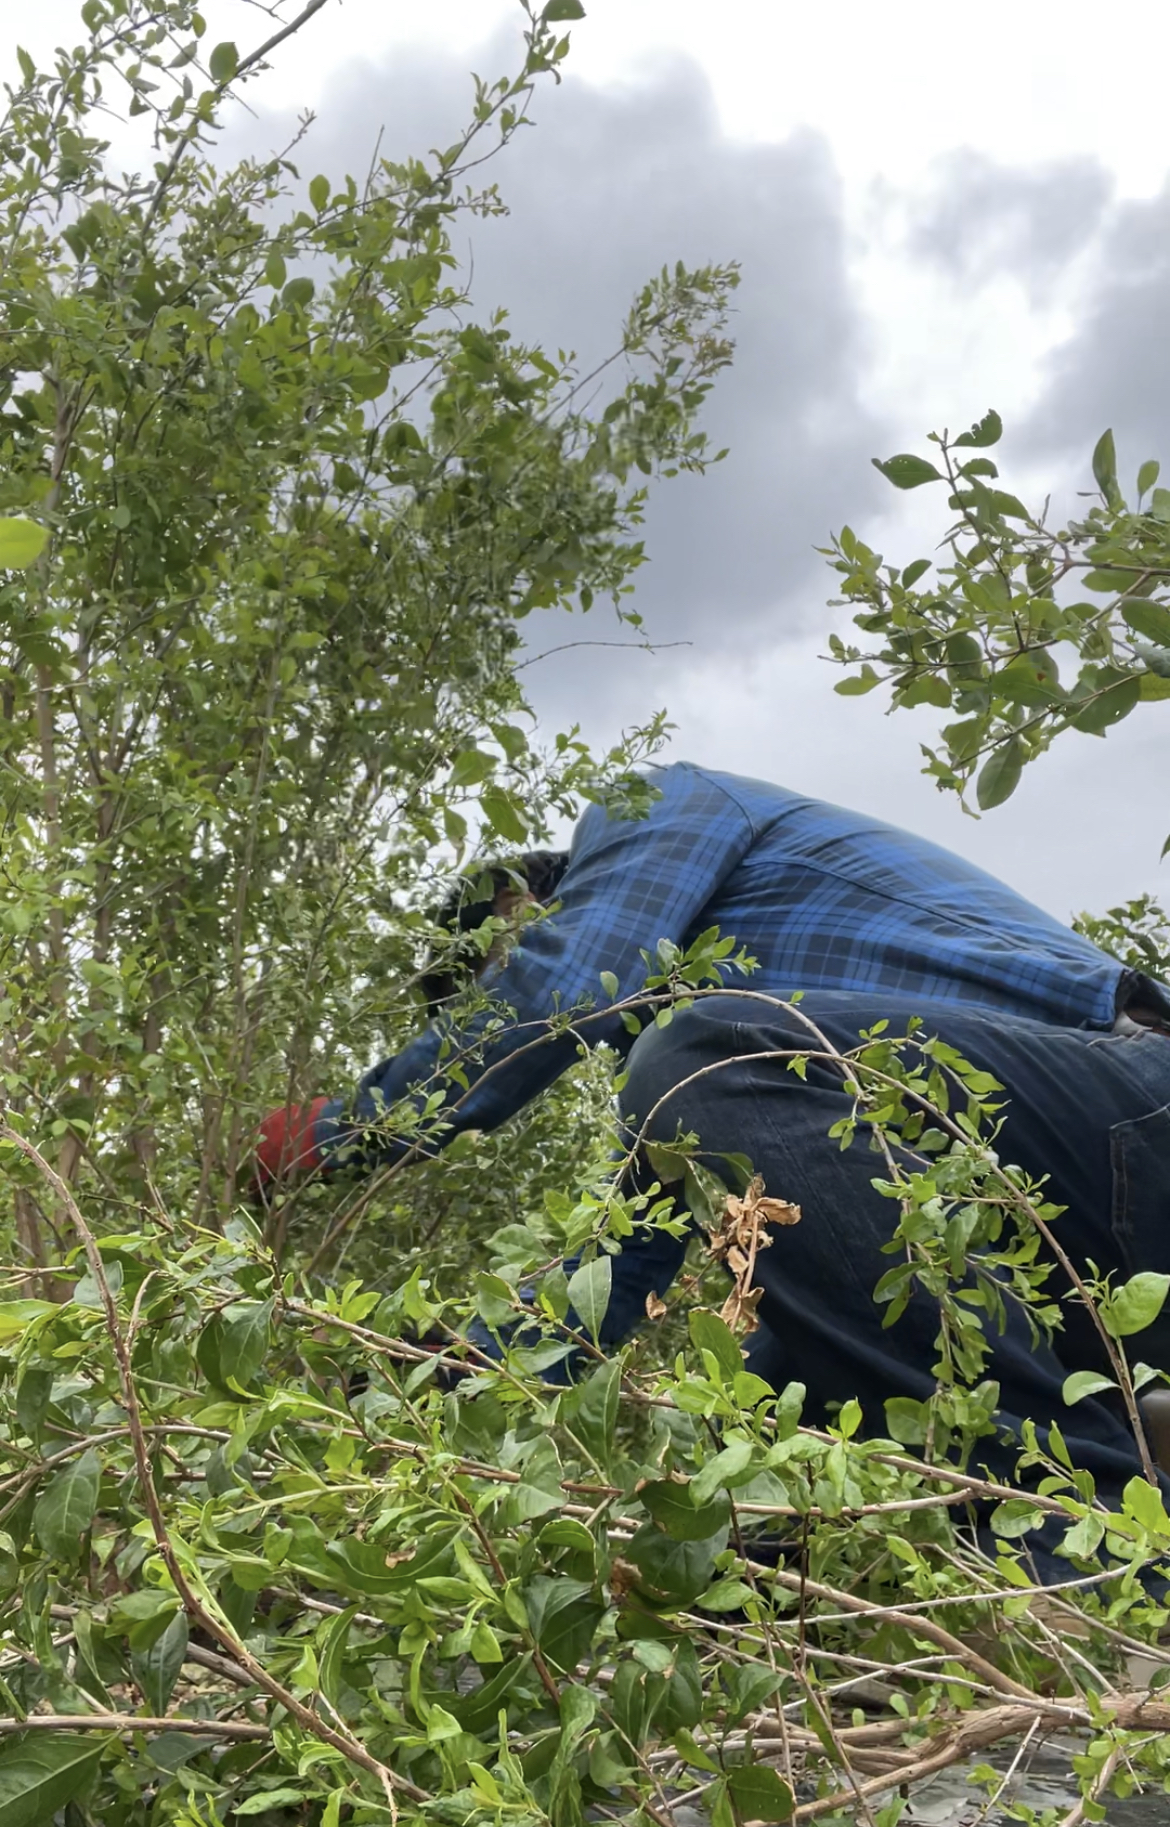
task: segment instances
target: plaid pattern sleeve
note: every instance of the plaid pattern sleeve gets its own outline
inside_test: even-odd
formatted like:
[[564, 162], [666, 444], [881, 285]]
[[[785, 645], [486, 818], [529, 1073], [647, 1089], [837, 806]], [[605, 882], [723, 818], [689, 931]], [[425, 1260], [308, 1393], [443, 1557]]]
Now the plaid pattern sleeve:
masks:
[[664, 938], [683, 944], [713, 924], [759, 961], [752, 986], [784, 997], [802, 989], [912, 992], [932, 1001], [962, 1001], [1062, 1025], [1108, 1028], [1113, 1019], [1122, 967], [1015, 892], [957, 856], [901, 830], [762, 782], [717, 775], [680, 762], [657, 773], [660, 796], [645, 821], [620, 821], [591, 806], [577, 828], [556, 914], [530, 928], [493, 985], [516, 1019], [490, 1032], [484, 1016], [460, 1029], [432, 1025], [399, 1055], [368, 1072], [351, 1103], [331, 1102], [323, 1112], [314, 1138], [326, 1157], [353, 1132], [343, 1117], [370, 1125], [380, 1109], [441, 1084], [445, 1057], [478, 1048], [480, 1057], [464, 1068], [468, 1087], [451, 1088], [452, 1128], [493, 1128], [516, 1112], [571, 1064], [579, 1043], [572, 1034], [549, 1032], [549, 1015], [578, 1011], [589, 1039], [624, 1040], [618, 1018], [606, 1015], [600, 972], [616, 975], [619, 997], [637, 992], [647, 972], [642, 956]]
[[[751, 847], [755, 833], [750, 817], [721, 784], [698, 770], [680, 766], [663, 770], [657, 783], [662, 793], [645, 820], [612, 820], [600, 806], [589, 807], [577, 826], [555, 916], [533, 924], [491, 986], [516, 1019], [482, 1046], [490, 1018], [480, 1016], [460, 1030], [433, 1024], [395, 1058], [374, 1068], [361, 1082], [350, 1109], [358, 1124], [375, 1122], [378, 1112], [421, 1088], [435, 1089], [444, 1055], [483, 1046], [480, 1060], [464, 1068], [471, 1089], [453, 1088], [449, 1101], [459, 1103], [446, 1138], [463, 1128], [491, 1128], [506, 1120], [568, 1067], [580, 1044], [571, 1034], [549, 1035], [548, 1016], [573, 1010], [587, 1013], [589, 1041], [621, 1039], [625, 1033], [617, 1017], [605, 1015], [600, 973], [608, 969], [618, 978], [618, 998], [638, 990], [647, 972], [641, 955], [664, 937], [680, 943]], [[340, 1099], [323, 1110], [314, 1140], [327, 1159], [351, 1134]], [[385, 1149], [379, 1158], [393, 1159], [397, 1150]]]

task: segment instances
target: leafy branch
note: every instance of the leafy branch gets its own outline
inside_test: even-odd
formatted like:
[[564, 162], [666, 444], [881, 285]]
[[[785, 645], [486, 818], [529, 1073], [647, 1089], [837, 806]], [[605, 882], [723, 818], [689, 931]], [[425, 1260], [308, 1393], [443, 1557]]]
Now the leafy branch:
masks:
[[[939, 538], [945, 562], [923, 558], [892, 567], [845, 527], [826, 551], [858, 630], [881, 639], [876, 648], [830, 637], [830, 658], [852, 670], [836, 689], [853, 696], [889, 683], [892, 708], [932, 707], [957, 713], [958, 721], [943, 726], [941, 747], [924, 746], [925, 772], [964, 799], [973, 783], [977, 807], [988, 810], [1011, 796], [1024, 769], [1068, 729], [1099, 736], [1142, 704], [1170, 697], [1170, 491], [1158, 486], [1159, 464], [1142, 463], [1131, 503], [1120, 488], [1112, 432], [1103, 433], [1092, 456], [1096, 498], [1084, 514], [1055, 527], [1000, 486], [998, 466], [985, 452], [999, 443], [1003, 426], [993, 411], [962, 435], [931, 433], [939, 461], [906, 453], [875, 464], [900, 491], [943, 483], [954, 520]], [[1068, 683], [1061, 679], [1061, 660], [1070, 653], [1078, 667]]]

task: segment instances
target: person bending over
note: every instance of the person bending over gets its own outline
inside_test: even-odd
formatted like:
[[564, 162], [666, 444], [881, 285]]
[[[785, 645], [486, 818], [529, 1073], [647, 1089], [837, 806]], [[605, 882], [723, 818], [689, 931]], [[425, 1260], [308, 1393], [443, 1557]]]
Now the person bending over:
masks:
[[[400, 1054], [371, 1068], [352, 1094], [273, 1114], [261, 1128], [260, 1173], [354, 1174], [402, 1158], [411, 1141], [385, 1133], [383, 1112], [443, 1084], [444, 1060], [458, 1054], [466, 1085], [450, 1085], [437, 1149], [465, 1128], [491, 1129], [511, 1117], [571, 1065], [581, 1040], [608, 1042], [627, 1058], [621, 1118], [653, 1143], [694, 1132], [705, 1156], [747, 1155], [771, 1194], [801, 1206], [804, 1219], [757, 1259], [758, 1320], [749, 1366], [776, 1387], [804, 1382], [811, 1415], [859, 1393], [867, 1403], [932, 1394], [938, 1308], [920, 1289], [889, 1331], [873, 1298], [893, 1222], [891, 1204], [873, 1189], [874, 1157], [861, 1145], [842, 1152], [828, 1130], [853, 1106], [838, 1070], [812, 1061], [802, 1080], [776, 1054], [809, 1047], [808, 1017], [842, 1051], [882, 1019], [898, 1034], [912, 1016], [1003, 1084], [1008, 1104], [999, 1152], [1033, 1176], [1049, 1175], [1047, 1196], [1066, 1207], [1059, 1234], [1071, 1257], [1121, 1277], [1170, 1267], [1170, 995], [963, 859], [900, 829], [777, 786], [680, 762], [652, 773], [659, 795], [644, 821], [616, 820], [594, 805], [579, 820], [566, 858], [539, 852], [527, 888], [553, 912], [524, 926], [507, 958], [490, 960], [483, 978], [515, 1018], [441, 1011], [453, 985], [436, 975], [428, 986], [436, 1018]], [[1010, 1300], [1004, 1334], [993, 1336], [987, 1375], [999, 1382], [1003, 1430], [1017, 1441], [1022, 1420], [1059, 1421], [1075, 1460], [1114, 1492], [1141, 1468], [1133, 1436], [1105, 1399], [1090, 1398], [1067, 1410], [1060, 1391], [1070, 1370], [1100, 1367], [1094, 1333], [1072, 1306], [1054, 1347], [1033, 1347], [1024, 1317]], [[632, 1040], [612, 1005], [638, 993], [659, 939], [684, 947], [713, 925], [757, 960], [750, 989], [781, 1000], [801, 992], [798, 1010], [734, 995], [708, 995]], [[681, 1265], [686, 1241], [648, 1229], [616, 1254], [601, 1344], [616, 1346], [642, 1319], [648, 1294], [663, 1294]], [[1143, 1358], [1170, 1366], [1170, 1330], [1164, 1320], [1142, 1339]], [[980, 1443], [980, 1457], [1000, 1476], [1012, 1465], [1011, 1445]], [[507, 917], [519, 892], [508, 879], [496, 910]], [[571, 1034], [549, 1018], [578, 1009]], [[482, 902], [464, 924], [482, 925]]]

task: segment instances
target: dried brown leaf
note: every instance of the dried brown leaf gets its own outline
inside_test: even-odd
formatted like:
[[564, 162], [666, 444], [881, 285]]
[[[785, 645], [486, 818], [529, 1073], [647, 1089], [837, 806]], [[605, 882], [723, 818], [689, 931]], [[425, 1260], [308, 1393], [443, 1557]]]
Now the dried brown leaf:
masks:
[[733, 1278], [734, 1285], [719, 1315], [735, 1331], [750, 1335], [759, 1325], [755, 1312], [763, 1290], [753, 1285], [756, 1258], [761, 1250], [771, 1247], [774, 1238], [768, 1233], [771, 1226], [790, 1226], [800, 1221], [800, 1208], [788, 1201], [765, 1196], [763, 1178], [756, 1174], [742, 1196], [727, 1194], [721, 1222], [709, 1239], [709, 1250], [715, 1260], [722, 1262]]
[[784, 1226], [790, 1226], [799, 1223], [802, 1215], [800, 1207], [787, 1201], [769, 1198], [763, 1198], [759, 1201], [758, 1210], [763, 1223]]

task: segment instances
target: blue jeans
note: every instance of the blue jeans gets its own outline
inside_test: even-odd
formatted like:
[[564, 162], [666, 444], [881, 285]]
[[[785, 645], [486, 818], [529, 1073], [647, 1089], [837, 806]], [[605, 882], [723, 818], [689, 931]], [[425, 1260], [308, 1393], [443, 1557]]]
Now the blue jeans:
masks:
[[[896, 1207], [871, 1187], [884, 1166], [860, 1138], [844, 1153], [827, 1132], [853, 1106], [837, 1069], [811, 1060], [803, 1081], [770, 1053], [810, 1047], [810, 1031], [795, 1011], [729, 995], [703, 1000], [637, 1039], [630, 1056], [622, 1116], [636, 1131], [654, 1110], [645, 1139], [667, 1143], [681, 1132], [695, 1132], [716, 1173], [723, 1153], [747, 1155], [770, 1194], [801, 1206], [802, 1223], [780, 1231], [757, 1259], [761, 1328], [750, 1338], [748, 1367], [775, 1387], [799, 1380], [808, 1390], [805, 1418], [814, 1423], [828, 1406], [859, 1396], [869, 1432], [884, 1432], [883, 1401], [897, 1395], [922, 1401], [932, 1395], [938, 1308], [920, 1288], [889, 1330], [872, 1291], [892, 1260], [881, 1251], [896, 1222]], [[1122, 1035], [1058, 1028], [1016, 1017], [894, 994], [809, 991], [798, 1006], [838, 1049], [855, 1047], [860, 1031], [885, 1018], [898, 1035], [913, 1015], [1004, 1085], [1009, 1103], [998, 1153], [1036, 1177], [1048, 1175], [1047, 1196], [1067, 1209], [1055, 1226], [1061, 1244], [1079, 1268], [1089, 1259], [1121, 1281], [1139, 1270], [1170, 1271], [1170, 1036], [1151, 1031]], [[1105, 1496], [1142, 1470], [1130, 1429], [1108, 1396], [1065, 1406], [1061, 1386], [1071, 1370], [1109, 1368], [1086, 1310], [1068, 1302], [1052, 1346], [1033, 1345], [1024, 1316], [1009, 1300], [1004, 1335], [992, 1335], [987, 1375], [1001, 1385], [1000, 1424], [1018, 1438], [1022, 1418], [1059, 1424], [1075, 1463], [1092, 1472]], [[614, 1262], [613, 1286], [600, 1343], [616, 1347], [643, 1320], [647, 1293], [664, 1293], [683, 1262], [685, 1243], [653, 1231], [628, 1239]], [[1136, 1358], [1170, 1369], [1170, 1310], [1132, 1342]], [[999, 1478], [1011, 1472], [1015, 1448], [981, 1439], [974, 1457]], [[1047, 1285], [1057, 1298], [1069, 1287], [1058, 1267]]]

